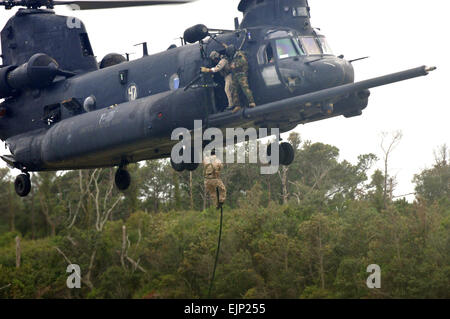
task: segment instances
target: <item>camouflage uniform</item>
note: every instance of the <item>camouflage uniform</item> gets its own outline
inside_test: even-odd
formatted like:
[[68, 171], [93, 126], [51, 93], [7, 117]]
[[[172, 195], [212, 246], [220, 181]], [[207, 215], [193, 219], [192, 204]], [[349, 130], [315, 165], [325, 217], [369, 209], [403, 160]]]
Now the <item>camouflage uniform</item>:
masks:
[[248, 62], [244, 52], [242, 51], [237, 51], [233, 59], [231, 64], [232, 74], [232, 90], [233, 102], [234, 106], [240, 106], [239, 93], [240, 88], [246, 97], [249, 104], [253, 104], [255, 103], [252, 92], [249, 87], [248, 80]]
[[[210, 195], [210, 197], [214, 204], [218, 207], [225, 202], [226, 196], [226, 189], [223, 183], [220, 178], [220, 172], [223, 167], [223, 165], [219, 159], [214, 155], [210, 157], [206, 157], [203, 162], [204, 166], [205, 188], [206, 192]], [[217, 197], [217, 188], [219, 188], [219, 204], [218, 206]]]

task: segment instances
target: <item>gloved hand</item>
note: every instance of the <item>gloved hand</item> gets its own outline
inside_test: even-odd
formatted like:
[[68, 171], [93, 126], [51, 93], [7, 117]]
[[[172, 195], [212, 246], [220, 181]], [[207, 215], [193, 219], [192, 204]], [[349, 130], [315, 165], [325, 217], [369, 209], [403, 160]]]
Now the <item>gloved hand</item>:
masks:
[[210, 73], [211, 70], [210, 69], [205, 67], [201, 67], [201, 72], [204, 73]]

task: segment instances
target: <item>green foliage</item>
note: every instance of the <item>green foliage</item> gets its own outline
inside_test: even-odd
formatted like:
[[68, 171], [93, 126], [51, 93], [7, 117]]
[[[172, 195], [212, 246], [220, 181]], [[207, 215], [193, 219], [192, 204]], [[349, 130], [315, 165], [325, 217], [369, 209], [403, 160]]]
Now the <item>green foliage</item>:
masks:
[[[418, 197], [414, 204], [403, 200], [384, 202], [384, 175], [376, 170], [368, 181], [369, 172], [376, 158], [372, 153], [359, 156], [355, 164], [339, 160], [339, 151], [336, 147], [320, 143], [302, 142], [298, 135], [291, 135], [289, 139], [296, 148], [296, 161], [289, 167], [282, 167], [278, 175], [260, 175], [258, 165], [244, 164], [226, 165], [222, 178], [228, 188], [221, 251], [212, 293], [212, 298], [450, 298], [450, 211], [448, 187], [448, 164], [446, 159], [439, 160], [433, 168], [415, 175]], [[13, 186], [6, 169], [0, 170], [0, 190], [4, 197], [0, 207], [0, 298], [207, 298], [216, 253], [219, 222], [219, 212], [209, 205], [205, 194], [201, 168], [195, 172], [174, 173], [167, 161], [153, 161], [129, 167], [134, 181], [127, 192], [121, 194], [113, 188], [114, 171], [109, 169], [59, 173], [40, 173], [33, 177], [34, 189], [28, 198], [20, 200], [13, 196]], [[68, 289], [66, 285], [68, 263], [78, 264], [81, 269], [82, 289]], [[382, 289], [368, 289], [366, 267], [371, 264], [381, 265]], [[21, 236], [21, 267], [16, 267], [16, 236]], [[247, 153], [249, 147], [245, 144], [241, 152]]]
[[64, 298], [67, 294], [67, 290], [65, 286], [66, 276], [66, 265], [54, 248], [54, 241], [50, 239], [27, 241], [22, 241], [21, 247], [22, 251], [22, 255], [20, 268], [16, 269], [16, 264], [15, 245], [1, 248], [0, 261], [0, 288], [6, 287], [0, 290], [0, 297], [5, 298]]
[[450, 163], [448, 160], [448, 156], [447, 151], [450, 155], [446, 145], [441, 147], [440, 154], [436, 158], [436, 162], [433, 168], [425, 170], [414, 177], [414, 181], [416, 184], [416, 191], [420, 197], [431, 202], [436, 201], [442, 201], [443, 204], [450, 205]]

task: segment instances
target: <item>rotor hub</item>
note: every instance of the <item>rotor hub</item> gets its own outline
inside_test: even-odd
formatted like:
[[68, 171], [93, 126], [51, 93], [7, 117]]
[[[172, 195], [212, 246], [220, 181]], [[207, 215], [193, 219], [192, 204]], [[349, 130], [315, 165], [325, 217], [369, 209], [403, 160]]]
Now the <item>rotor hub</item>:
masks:
[[3, 5], [7, 10], [11, 9], [16, 6], [21, 6], [25, 7], [29, 9], [37, 9], [44, 6], [48, 8], [49, 9], [53, 9], [54, 5], [52, 0], [22, 0], [18, 1], [10, 0], [0, 1], [0, 5]]

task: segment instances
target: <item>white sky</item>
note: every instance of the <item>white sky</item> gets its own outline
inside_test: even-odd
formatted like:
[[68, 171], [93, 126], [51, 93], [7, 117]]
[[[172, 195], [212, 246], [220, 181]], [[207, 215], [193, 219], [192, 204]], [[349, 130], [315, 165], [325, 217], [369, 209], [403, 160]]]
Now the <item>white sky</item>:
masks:
[[[304, 139], [336, 145], [341, 150], [341, 158], [355, 162], [358, 155], [372, 152], [383, 158], [380, 146], [382, 132], [403, 131], [403, 138], [391, 157], [390, 174], [396, 176], [399, 183], [395, 196], [413, 192], [414, 186], [411, 182], [413, 175], [432, 165], [434, 161], [433, 150], [445, 143], [450, 144], [450, 103], [448, 99], [450, 67], [449, 23], [450, 2], [445, 0], [340, 0], [310, 0], [313, 27], [320, 27], [327, 37], [336, 55], [344, 54], [347, 60], [370, 55], [370, 59], [355, 63], [356, 81], [362, 80], [423, 65], [437, 66], [438, 70], [428, 76], [374, 89], [367, 108], [362, 116], [350, 119], [338, 118], [301, 126], [296, 129]], [[142, 53], [141, 47], [132, 47], [137, 43], [148, 41], [150, 54], [165, 50], [172, 42], [177, 44], [185, 29], [200, 22], [211, 28], [233, 29], [235, 16], [243, 17], [237, 10], [238, 0], [199, 0], [194, 3], [176, 6], [164, 6], [85, 11], [70, 11], [64, 7], [58, 7], [57, 12], [62, 15], [76, 16], [85, 22], [94, 51], [99, 60], [109, 52], [136, 53], [131, 59], [139, 58]], [[8, 11], [1, 10], [0, 15], [1, 28], [16, 10]], [[377, 165], [380, 170], [383, 166], [381, 161]]]

